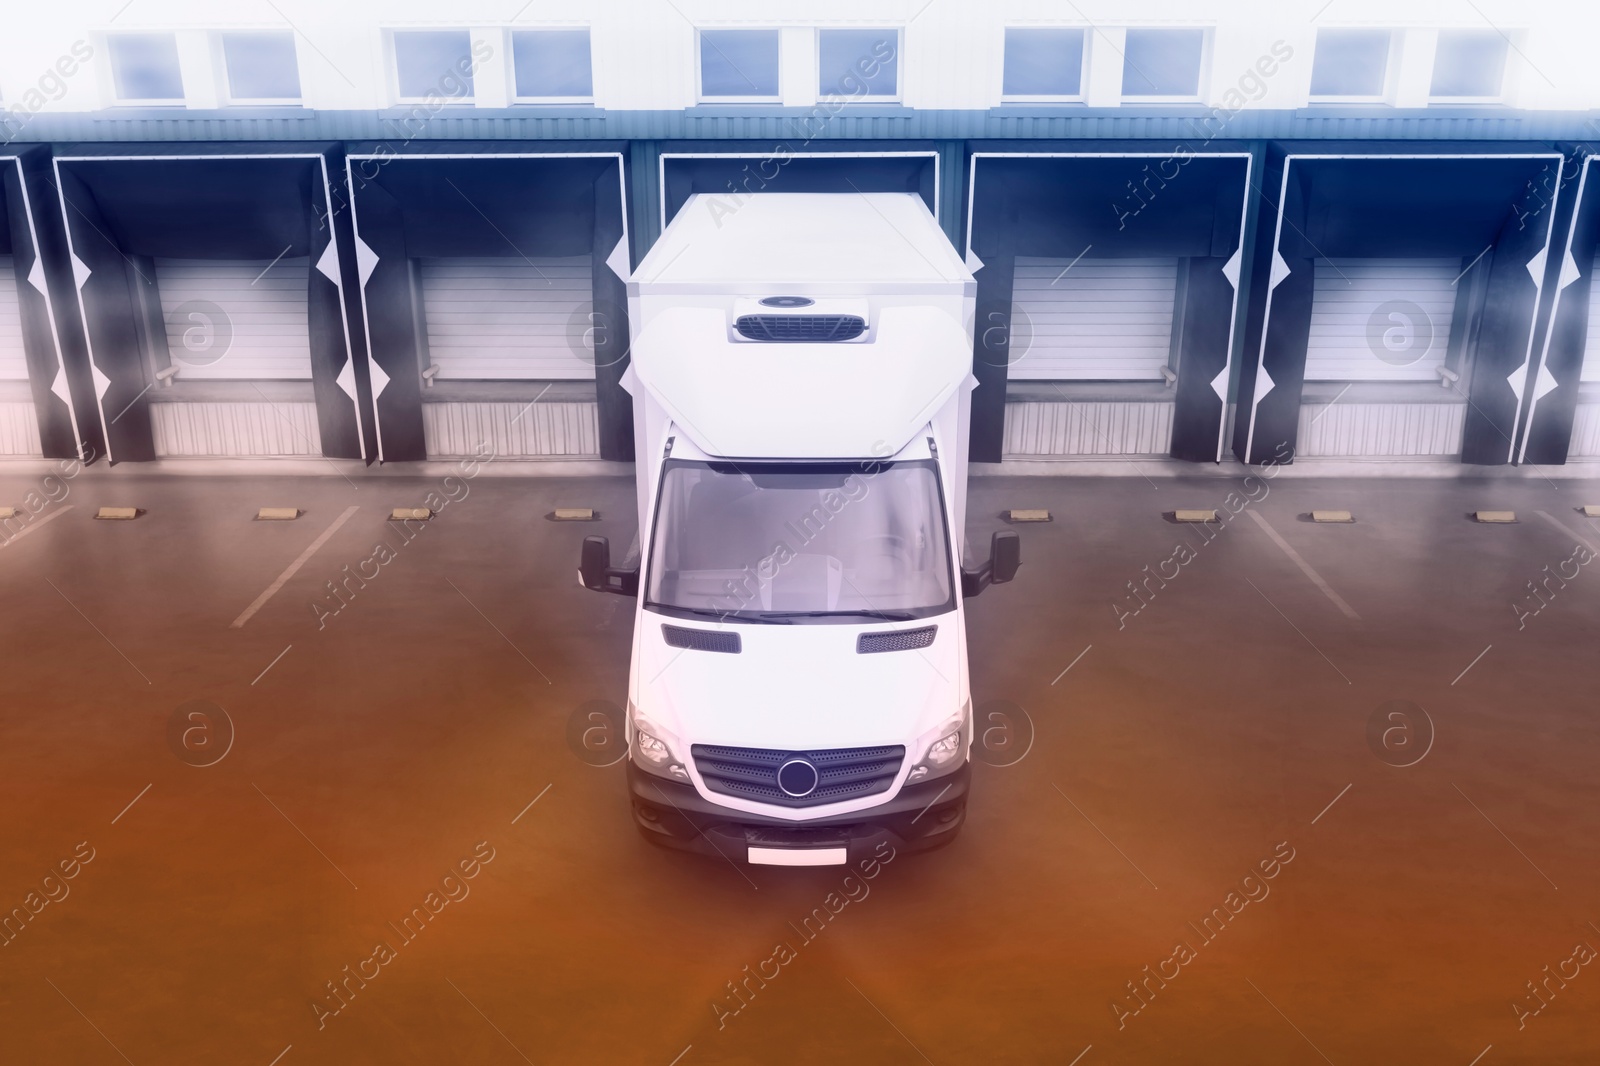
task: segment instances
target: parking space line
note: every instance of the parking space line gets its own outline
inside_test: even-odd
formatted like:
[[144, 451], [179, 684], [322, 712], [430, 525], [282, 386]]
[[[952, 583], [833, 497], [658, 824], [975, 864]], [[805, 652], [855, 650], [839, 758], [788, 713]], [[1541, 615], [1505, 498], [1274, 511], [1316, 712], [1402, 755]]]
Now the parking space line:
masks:
[[1542, 510], [1534, 512], [1558, 530], [1575, 539], [1577, 543], [1594, 554], [1600, 554], [1600, 550], [1596, 549], [1585, 537], [1577, 533], [1550, 514]]
[[69, 504], [52, 512], [48, 515], [25, 527], [17, 533], [0, 543], [0, 548], [7, 547], [43, 526], [50, 521], [73, 509], [73, 505]]
[[1279, 608], [1266, 595], [1254, 582], [1246, 578], [1247, 583], [1297, 632], [1308, 645], [1312, 646], [1325, 661], [1349, 684], [1354, 684], [1350, 680], [1316, 644]]
[[1301, 555], [1278, 534], [1258, 512], [1249, 509], [1248, 514], [1269, 537], [1296, 565], [1319, 590], [1323, 592], [1346, 617], [1359, 622], [1360, 617], [1305, 560]]
[[241, 628], [278, 592], [329, 538], [359, 510], [359, 505], [351, 505], [291, 563], [268, 588], [264, 591], [230, 624], [230, 628]]

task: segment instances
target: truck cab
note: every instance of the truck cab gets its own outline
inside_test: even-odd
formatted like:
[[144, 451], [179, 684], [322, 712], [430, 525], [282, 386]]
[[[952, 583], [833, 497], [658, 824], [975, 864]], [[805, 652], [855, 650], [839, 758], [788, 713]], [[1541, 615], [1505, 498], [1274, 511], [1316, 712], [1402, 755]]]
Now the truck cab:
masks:
[[997, 532], [980, 567], [962, 568], [973, 280], [921, 201], [913, 194], [771, 194], [754, 195], [731, 217], [692, 197], [630, 280], [632, 362], [623, 382], [634, 398], [641, 546], [636, 568], [614, 567], [604, 538], [586, 538], [579, 577], [586, 587], [637, 598], [627, 717], [629, 785], [636, 824], [654, 842], [740, 861], [776, 865], [843, 865], [887, 842], [898, 848], [927, 849], [952, 840], [965, 818], [973, 730], [963, 600], [1013, 576], [1020, 561], [1015, 533]]

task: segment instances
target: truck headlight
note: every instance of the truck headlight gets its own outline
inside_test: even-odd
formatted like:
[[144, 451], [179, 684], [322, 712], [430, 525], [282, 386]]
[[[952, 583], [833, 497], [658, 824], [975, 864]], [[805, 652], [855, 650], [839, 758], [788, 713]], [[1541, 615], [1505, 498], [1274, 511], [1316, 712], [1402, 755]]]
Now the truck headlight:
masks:
[[933, 767], [945, 766], [962, 754], [963, 731], [959, 728], [930, 745], [922, 761]]
[[913, 783], [953, 771], [966, 759], [970, 703], [963, 706], [962, 712], [919, 738], [915, 750], [920, 751], [920, 756], [907, 777], [907, 783]]
[[685, 781], [689, 780], [688, 772], [674, 750], [679, 743], [675, 737], [646, 718], [630, 702], [630, 716], [632, 731], [631, 755], [635, 764], [645, 770], [663, 776]]

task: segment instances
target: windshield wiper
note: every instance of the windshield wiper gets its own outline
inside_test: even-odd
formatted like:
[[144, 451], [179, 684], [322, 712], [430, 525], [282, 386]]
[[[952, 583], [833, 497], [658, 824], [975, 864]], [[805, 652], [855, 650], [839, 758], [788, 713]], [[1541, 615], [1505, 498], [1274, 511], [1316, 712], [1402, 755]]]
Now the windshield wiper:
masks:
[[677, 612], [727, 623], [790, 624], [787, 618], [745, 614], [735, 611], [722, 611], [713, 609], [682, 606], [646, 600], [643, 605], [646, 609], [656, 608], [669, 612]]
[[918, 616], [908, 612], [901, 612], [865, 609], [857, 610], [830, 610], [769, 612], [783, 617], [808, 618], [843, 616], [860, 617], [886, 621], [906, 621], [913, 620]]

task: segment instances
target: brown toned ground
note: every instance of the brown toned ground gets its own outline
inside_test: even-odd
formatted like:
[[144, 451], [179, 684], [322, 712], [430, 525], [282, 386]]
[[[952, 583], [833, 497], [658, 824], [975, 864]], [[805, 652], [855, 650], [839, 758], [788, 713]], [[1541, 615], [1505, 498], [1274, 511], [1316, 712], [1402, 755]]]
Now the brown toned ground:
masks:
[[[1512, 603], [1600, 529], [1573, 509], [1600, 500], [1595, 482], [1288, 481], [1253, 508], [1360, 618], [1350, 619], [1246, 513], [1201, 547], [1198, 532], [1161, 520], [1174, 507], [1225, 507], [1221, 480], [979, 479], [968, 526], [981, 544], [1004, 507], [1051, 507], [1055, 523], [1023, 527], [1025, 566], [1016, 584], [986, 592], [970, 609], [974, 700], [1025, 707], [1038, 735], [1016, 766], [976, 765], [970, 822], [951, 849], [895, 859], [810, 943], [790, 928], [841, 885], [841, 870], [746, 869], [651, 848], [632, 829], [620, 766], [593, 768], [568, 748], [568, 717], [587, 700], [624, 701], [632, 603], [576, 588], [577, 543], [591, 531], [628, 544], [633, 488], [623, 480], [478, 479], [320, 631], [309, 602], [394, 532], [383, 519], [393, 505], [419, 505], [438, 479], [154, 478], [127, 467], [81, 476], [54, 518], [1, 549], [0, 909], [19, 907], [82, 841], [95, 855], [0, 951], [0, 1062], [113, 1064], [592, 1063], [1256, 1063], [1577, 1064], [1600, 1060], [1600, 966], [1582, 966], [1520, 1030], [1512, 1006], [1583, 944], [1600, 948], [1600, 562], [1586, 567], [1520, 630]], [[187, 766], [168, 737], [174, 708], [197, 698], [225, 707], [237, 734], [220, 763]], [[1437, 734], [1415, 766], [1389, 766], [1368, 742], [1368, 719], [1389, 699], [1421, 704]], [[417, 938], [404, 946], [391, 928], [484, 840], [495, 856]], [[1211, 944], [1192, 929], [1284, 842], [1295, 855]], [[1186, 540], [1197, 556], [1120, 630], [1110, 602]], [[396, 954], [321, 1030], [312, 1003], [382, 940]], [[719, 1028], [712, 1005], [782, 941], [798, 955]], [[1119, 1026], [1112, 1005], [1182, 941], [1195, 957]], [[360, 508], [241, 629], [229, 624], [350, 505]], [[557, 505], [600, 508], [598, 525], [557, 525], [542, 518]], [[1296, 519], [1314, 506], [1354, 510], [1358, 524], [1320, 527]], [[128, 524], [90, 520], [100, 504], [138, 504], [149, 513]], [[1518, 525], [1476, 526], [1463, 515], [1478, 508], [1516, 509]], [[20, 502], [37, 477], [1, 474], [0, 503]], [[305, 508], [293, 523], [250, 522], [263, 504]]]

